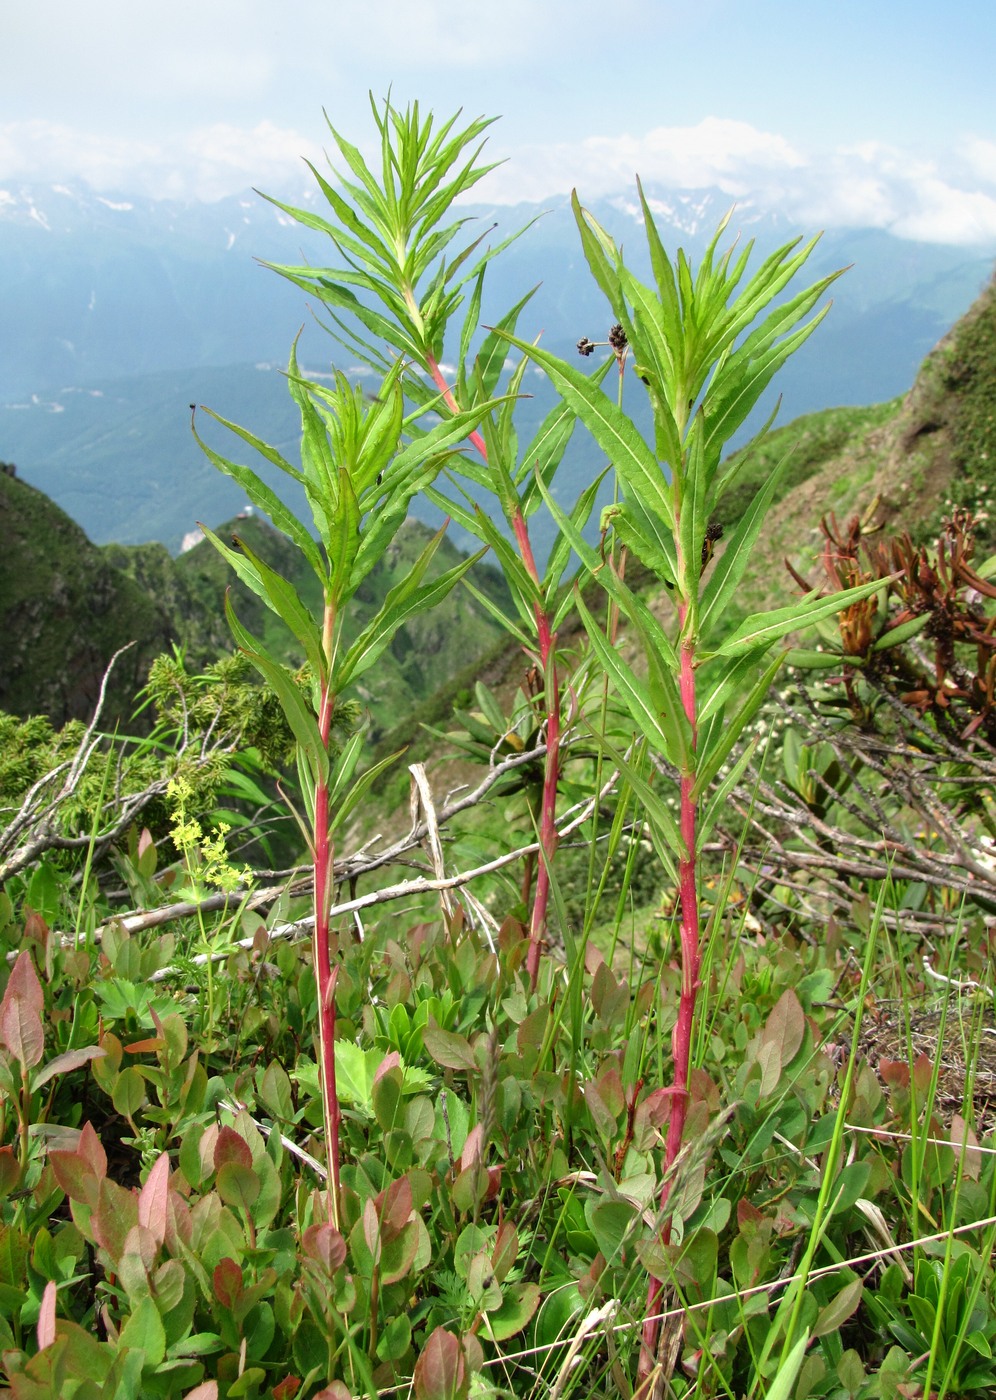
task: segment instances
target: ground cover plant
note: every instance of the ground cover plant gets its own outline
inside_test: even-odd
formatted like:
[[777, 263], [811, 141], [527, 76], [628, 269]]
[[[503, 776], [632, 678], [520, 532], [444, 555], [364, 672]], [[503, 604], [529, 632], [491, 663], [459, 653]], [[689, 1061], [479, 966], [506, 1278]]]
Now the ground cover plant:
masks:
[[[966, 849], [983, 862], [991, 847], [992, 561], [972, 565], [972, 520], [957, 515], [935, 560], [900, 541], [870, 561], [828, 524], [825, 582], [785, 579], [785, 604], [745, 619], [732, 611], [786, 463], [744, 504], [736, 494], [744, 461], [723, 451], [790, 353], [819, 326], [830, 279], [799, 287], [811, 242], [756, 258], [720, 228], [698, 267], [664, 249], [641, 191], [653, 283], [645, 285], [576, 197], [579, 242], [607, 305], [605, 354], [580, 327], [579, 360], [566, 363], [520, 332], [531, 301], [485, 313], [488, 262], [502, 250], [466, 228], [458, 200], [482, 176], [483, 121], [461, 124], [373, 103], [376, 160], [333, 130], [339, 174], [315, 177], [328, 209], [287, 212], [329, 235], [328, 268], [278, 268], [326, 307], [333, 335], [380, 376], [375, 390], [304, 376], [292, 351], [287, 380], [301, 417], [301, 466], [234, 423], [232, 456], [205, 449], [305, 558], [319, 590], [306, 599], [244, 540], [207, 535], [240, 579], [286, 627], [307, 663], [293, 671], [227, 607], [235, 643], [261, 684], [224, 695], [171, 658], [149, 683], [164, 716], [144, 746], [85, 733], [17, 737], [22, 767], [6, 775], [9, 866], [0, 912], [7, 981], [0, 1002], [0, 1368], [13, 1396], [121, 1397], [584, 1396], [872, 1397], [983, 1393], [994, 1384], [996, 1169], [978, 1093], [992, 1018], [992, 904], [986, 882], [953, 878]], [[413, 763], [408, 827], [377, 839], [361, 821], [398, 754], [371, 759], [356, 682], [376, 701], [376, 664], [406, 619], [467, 582], [471, 559], [432, 574], [440, 532], [357, 632], [349, 609], [423, 490], [490, 549], [506, 575], [510, 610], [477, 591], [519, 650], [519, 684], [466, 697], [452, 741], [475, 776], [455, 790]], [[299, 866], [247, 870], [212, 809], [266, 799], [272, 777], [299, 830]], [[797, 690], [817, 704], [837, 674], [838, 722], [817, 734], [785, 728], [764, 744], [789, 639]], [[593, 520], [599, 481], [565, 505], [555, 473], [580, 431], [604, 449], [613, 501]], [[549, 376], [559, 402], [520, 445], [517, 414], [528, 365]], [[822, 832], [840, 830], [866, 860], [843, 871], [806, 863]], [[238, 448], [301, 485], [312, 517], [297, 519]], [[534, 556], [530, 521], [548, 510], [560, 533], [548, 561]], [[626, 412], [627, 396], [649, 394], [656, 439], [645, 443]], [[930, 754], [932, 783], [920, 784], [905, 751]], [[931, 888], [931, 933], [903, 912], [921, 908]]]

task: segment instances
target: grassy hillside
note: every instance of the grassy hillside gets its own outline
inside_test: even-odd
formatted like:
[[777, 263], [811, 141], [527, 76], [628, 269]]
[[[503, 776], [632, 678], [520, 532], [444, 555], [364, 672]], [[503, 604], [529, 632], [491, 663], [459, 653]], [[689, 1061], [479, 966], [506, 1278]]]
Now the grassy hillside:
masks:
[[136, 643], [116, 664], [107, 715], [121, 719], [130, 711], [131, 699], [143, 681], [150, 661], [176, 637], [172, 618], [157, 597], [118, 569], [87, 538], [81, 528], [43, 494], [6, 471], [0, 472], [0, 520], [4, 545], [0, 557], [0, 632], [3, 638], [3, 664], [0, 670], [0, 708], [18, 714], [43, 713], [60, 723], [69, 718], [89, 716], [97, 699], [103, 673], [113, 653], [130, 642]]
[[[162, 544], [93, 546], [81, 529], [42, 493], [6, 472], [0, 474], [0, 511], [6, 547], [0, 557], [0, 622], [5, 644], [5, 662], [0, 675], [0, 708], [16, 714], [45, 713], [57, 724], [92, 713], [103, 672], [115, 649], [136, 642], [117, 665], [105, 719], [129, 722], [134, 698], [154, 657], [174, 644], [184, 646], [194, 666], [203, 666], [232, 647], [223, 607], [226, 588], [231, 587], [234, 606], [243, 623], [293, 666], [303, 661], [281, 624], [237, 578], [206, 540], [174, 560]], [[403, 629], [358, 693], [374, 712], [374, 740], [429, 697], [435, 689], [493, 647], [499, 631], [489, 614], [466, 590], [458, 589], [432, 613]], [[261, 519], [245, 515], [218, 528], [223, 537], [237, 533], [276, 569], [290, 578], [309, 605], [318, 605], [318, 582], [287, 540]], [[408, 571], [432, 532], [411, 520], [403, 526], [384, 564], [364, 583], [353, 612], [353, 627], [362, 628], [397, 581]], [[495, 571], [482, 565], [475, 572], [476, 585], [496, 599], [504, 599], [504, 583]], [[455, 546], [445, 539], [432, 565], [437, 573], [453, 565], [460, 556]]]

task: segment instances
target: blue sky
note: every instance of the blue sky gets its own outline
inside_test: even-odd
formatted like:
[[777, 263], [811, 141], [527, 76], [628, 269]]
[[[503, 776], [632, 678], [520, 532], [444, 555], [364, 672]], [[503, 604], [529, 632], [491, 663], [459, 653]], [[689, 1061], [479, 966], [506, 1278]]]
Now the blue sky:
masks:
[[418, 100], [439, 112], [500, 115], [489, 150], [510, 162], [480, 190], [494, 200], [541, 199], [577, 186], [587, 198], [631, 187], [633, 174], [671, 185], [718, 185], [735, 198], [755, 197], [811, 222], [887, 227], [904, 236], [996, 247], [996, 4], [991, 0], [695, 0], [501, 0], [487, 5], [468, 0], [224, 0], [0, 0], [0, 181], [85, 179], [102, 189], [212, 199], [254, 185], [276, 191], [300, 184], [300, 156], [322, 157], [325, 107], [338, 128], [362, 145], [370, 128], [366, 92]]

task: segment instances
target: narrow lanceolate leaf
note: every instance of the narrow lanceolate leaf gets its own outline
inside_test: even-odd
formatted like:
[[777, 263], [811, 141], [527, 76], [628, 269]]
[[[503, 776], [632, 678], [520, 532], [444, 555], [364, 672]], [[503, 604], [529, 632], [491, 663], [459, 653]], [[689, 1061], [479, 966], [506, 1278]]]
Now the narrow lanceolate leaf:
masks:
[[675, 693], [675, 707], [666, 712], [659, 712], [647, 688], [636, 676], [602, 632], [578, 593], [577, 607], [594, 650], [602, 667], [629, 711], [640, 733], [657, 752], [682, 771], [687, 771], [693, 749], [688, 723]]
[[594, 740], [630, 786], [643, 806], [650, 820], [655, 847], [663, 865], [670, 878], [677, 882], [678, 876], [677, 862], [686, 859], [688, 852], [675, 817], [661, 793], [657, 792], [640, 771], [636, 763], [621, 752], [589, 724]]
[[787, 453], [753, 498], [718, 557], [703, 592], [699, 620], [699, 635], [704, 645], [708, 645], [709, 630], [720, 621], [728, 605], [735, 595], [750, 559], [751, 554], [766, 519], [772, 501], [790, 459]]
[[624, 316], [626, 309], [617, 269], [619, 255], [615, 243], [589, 212], [581, 206], [575, 189], [571, 197], [572, 208], [584, 251], [591, 273], [617, 316]]
[[821, 619], [842, 611], [853, 603], [869, 596], [882, 586], [882, 579], [824, 597], [808, 595], [797, 603], [788, 607], [750, 616], [717, 648], [701, 659], [708, 659], [714, 656], [733, 656], [762, 647], [766, 647], [795, 631], [803, 629]]
[[316, 719], [304, 696], [286, 669], [265, 651], [261, 643], [242, 626], [231, 607], [230, 598], [226, 595], [225, 605], [227, 618], [236, 643], [275, 692], [299, 747], [306, 759], [315, 782], [326, 782], [328, 775], [328, 754], [322, 742]]
[[[270, 519], [275, 527], [283, 533], [299, 547], [320, 580], [324, 581], [325, 570], [320, 551], [313, 536], [272, 490], [250, 468], [230, 461], [211, 449], [195, 431], [194, 437], [213, 465], [240, 485], [252, 503]], [[235, 426], [209, 410], [205, 410], [220, 423], [244, 436]], [[300, 473], [285, 463], [285, 467], [290, 474], [301, 480]]]
[[754, 738], [745, 747], [743, 751], [721, 782], [716, 785], [710, 794], [708, 803], [701, 807], [696, 832], [696, 854], [700, 854], [721, 817], [728, 817], [727, 804], [729, 798], [741, 780], [757, 749], [758, 741]]
[[335, 677], [336, 691], [340, 692], [353, 683], [373, 665], [408, 618], [430, 610], [439, 603], [466, 572], [483, 557], [485, 551], [481, 550], [423, 586], [410, 588], [407, 580], [403, 594], [400, 585], [389, 594], [385, 604], [345, 655]]
[[242, 541], [238, 541], [242, 549], [233, 549], [208, 528], [202, 525], [205, 536], [228, 562], [236, 573], [267, 605], [285, 624], [300, 644], [316, 676], [324, 680], [325, 666], [318, 627], [291, 583], [273, 570]]
[[328, 543], [330, 576], [329, 596], [335, 603], [349, 595], [352, 571], [361, 543], [360, 525], [361, 515], [359, 504], [348, 471], [342, 466], [339, 470], [338, 508], [335, 517], [331, 520]]
[[722, 726], [717, 726], [718, 732], [708, 751], [700, 754], [692, 796], [694, 801], [700, 801], [732, 750], [746, 726], [751, 722], [768, 694], [772, 682], [784, 659], [784, 655], [779, 653], [760, 676], [741, 704]]
[[673, 535], [662, 520], [644, 509], [641, 501], [629, 489], [624, 489], [623, 500], [612, 512], [611, 523], [620, 540], [652, 571], [660, 582], [670, 587], [678, 581], [678, 564]]
[[633, 423], [590, 378], [554, 355], [515, 337], [509, 336], [509, 341], [545, 370], [558, 391], [591, 433], [598, 445], [606, 454], [618, 473], [631, 487], [649, 513], [659, 515], [669, 526], [673, 526], [671, 493], [661, 466]]
[[676, 672], [678, 665], [677, 654], [665, 631], [641, 598], [632, 592], [614, 572], [609, 564], [584, 538], [574, 526], [570, 518], [555, 501], [545, 486], [540, 485], [543, 497], [561, 532], [565, 536], [591, 576], [595, 579], [607, 594], [640, 629], [646, 645], [660, 657], [662, 664]]
[[[561, 532], [548, 559], [543, 578], [544, 605], [548, 613], [554, 608], [564, 573], [570, 561], [572, 547], [569, 538]], [[581, 493], [570, 515], [571, 525], [580, 534], [588, 520], [602, 479], [600, 475]]]

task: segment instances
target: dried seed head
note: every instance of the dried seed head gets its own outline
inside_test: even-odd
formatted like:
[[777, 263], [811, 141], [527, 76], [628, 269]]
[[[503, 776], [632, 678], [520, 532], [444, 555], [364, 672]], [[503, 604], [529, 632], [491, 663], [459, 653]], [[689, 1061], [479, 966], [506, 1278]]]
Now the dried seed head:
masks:
[[595, 343], [586, 337], [582, 337], [577, 343], [577, 352], [583, 357], [588, 357], [595, 351]]

